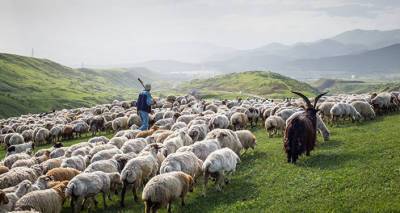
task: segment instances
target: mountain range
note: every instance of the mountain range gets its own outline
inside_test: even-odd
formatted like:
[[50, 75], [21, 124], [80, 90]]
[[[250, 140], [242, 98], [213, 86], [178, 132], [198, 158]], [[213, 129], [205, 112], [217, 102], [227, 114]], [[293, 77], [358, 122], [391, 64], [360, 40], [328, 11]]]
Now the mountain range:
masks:
[[400, 47], [400, 30], [378, 31], [380, 30], [358, 30], [347, 31], [326, 39], [319, 40], [314, 42], [304, 42], [291, 45], [287, 45], [279, 43], [271, 43], [255, 49], [243, 50], [226, 49], [219, 51], [200, 63], [186, 63], [174, 60], [151, 61], [135, 64], [134, 65], [148, 68], [155, 71], [166, 72], [188, 72], [201, 69], [223, 72], [234, 72], [246, 70], [272, 70], [284, 74], [295, 75], [292, 77], [301, 78], [305, 77], [304, 72], [308, 72], [307, 78], [318, 77], [333, 73], [358, 74], [366, 72], [370, 73], [373, 72], [379, 74], [400, 72], [400, 67], [398, 62]]

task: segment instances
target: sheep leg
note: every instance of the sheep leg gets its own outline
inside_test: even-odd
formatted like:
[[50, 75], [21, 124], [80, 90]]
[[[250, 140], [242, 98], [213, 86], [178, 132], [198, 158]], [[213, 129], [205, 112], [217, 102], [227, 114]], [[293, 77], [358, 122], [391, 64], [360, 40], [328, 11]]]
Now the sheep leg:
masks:
[[98, 207], [98, 202], [94, 196], [93, 198], [93, 202], [96, 208]]
[[221, 186], [224, 178], [223, 174], [220, 172], [217, 173], [216, 187], [217, 191], [220, 191], [218, 192], [222, 191], [222, 190]]
[[161, 207], [160, 203], [153, 203], [152, 208], [152, 213], [157, 213], [158, 209]]
[[172, 207], [171, 209], [172, 203], [170, 200], [169, 203], [167, 205], [168, 213], [169, 213], [173, 212], [171, 211]]
[[145, 201], [144, 205], [145, 203], [145, 213], [150, 213], [152, 205], [152, 202], [150, 201]]
[[80, 210], [83, 206], [82, 207], [82, 202], [83, 198], [81, 197], [77, 197], [74, 202], [74, 206], [71, 208], [73, 208], [73, 212], [78, 213], [76, 212], [80, 212]]
[[77, 205], [77, 197], [73, 196], [71, 198], [70, 207], [72, 208], [72, 212], [75, 212], [75, 207], [76, 209], [75, 205]]
[[137, 189], [137, 188], [135, 185], [132, 190], [133, 195], [135, 203], [136, 202], [138, 202]]
[[127, 183], [123, 183], [123, 187], [121, 193], [121, 195], [120, 206], [123, 207], [125, 206], [124, 203], [125, 196], [127, 187]]
[[206, 189], [209, 177], [209, 174], [206, 170], [204, 173], [204, 178], [203, 191], [203, 195], [205, 198], [206, 194]]
[[181, 195], [181, 206], [185, 206], [185, 195]]
[[107, 208], [106, 199], [106, 195], [107, 197], [106, 192], [102, 192], [103, 204], [104, 208]]

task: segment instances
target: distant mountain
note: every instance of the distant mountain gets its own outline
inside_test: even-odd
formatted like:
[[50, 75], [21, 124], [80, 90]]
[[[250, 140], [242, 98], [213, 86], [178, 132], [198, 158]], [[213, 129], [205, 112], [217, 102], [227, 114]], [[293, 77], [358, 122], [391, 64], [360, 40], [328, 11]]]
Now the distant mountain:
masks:
[[286, 65], [286, 69], [301, 70], [337, 71], [342, 71], [359, 74], [375, 72], [376, 73], [382, 72], [383, 73], [389, 73], [400, 72], [400, 44], [395, 44], [390, 46], [374, 50], [364, 52], [359, 54], [347, 55], [331, 57], [327, 57], [316, 59], [304, 59], [293, 61]]
[[372, 82], [358, 81], [347, 80], [333, 79], [320, 79], [310, 84], [315, 87], [321, 91], [329, 91], [330, 94], [344, 94], [342, 93], [350, 94], [354, 94], [369, 93], [372, 91], [378, 92], [391, 91], [399, 91], [400, 87], [400, 81], [386, 82], [382, 82], [376, 81]]
[[348, 44], [346, 45], [336, 41], [328, 39], [324, 39], [316, 42], [304, 43], [298, 43], [292, 46], [274, 43], [258, 48], [234, 53], [236, 54], [228, 55], [224, 60], [214, 61], [203, 63], [212, 68], [230, 72], [240, 70], [252, 70], [256, 69], [273, 70], [280, 70], [284, 64], [297, 59], [305, 59], [326, 57], [343, 55], [363, 52], [367, 50], [367, 48], [361, 45], [355, 44]]
[[331, 39], [335, 41], [339, 42], [343, 44], [357, 44], [365, 46], [370, 49], [376, 49], [395, 44], [400, 42], [400, 29], [394, 30], [385, 31], [375, 30], [364, 30], [356, 29], [358, 30], [347, 31], [333, 37]]
[[184, 72], [197, 71], [201, 69], [201, 65], [199, 64], [191, 63], [187, 63], [174, 60], [151, 60], [153, 61], [148, 61], [140, 63], [133, 64], [132, 66], [137, 67], [142, 67], [162, 73], [179, 72]]

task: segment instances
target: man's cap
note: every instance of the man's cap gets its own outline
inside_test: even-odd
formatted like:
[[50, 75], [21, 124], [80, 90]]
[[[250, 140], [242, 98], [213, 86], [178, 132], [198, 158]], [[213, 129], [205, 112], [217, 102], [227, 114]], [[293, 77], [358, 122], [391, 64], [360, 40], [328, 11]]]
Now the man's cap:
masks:
[[144, 90], [150, 91], [151, 89], [151, 84], [145, 84], [144, 88], [146, 89]]

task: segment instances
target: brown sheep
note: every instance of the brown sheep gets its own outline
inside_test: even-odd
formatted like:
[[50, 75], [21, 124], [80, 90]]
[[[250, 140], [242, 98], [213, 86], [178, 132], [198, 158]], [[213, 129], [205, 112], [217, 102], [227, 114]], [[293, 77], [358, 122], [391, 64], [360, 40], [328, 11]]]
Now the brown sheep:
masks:
[[50, 177], [51, 177], [53, 181], [63, 181], [70, 180], [77, 175], [80, 174], [80, 171], [72, 168], [56, 168], [52, 169], [45, 174]]
[[64, 126], [64, 127], [62, 131], [62, 136], [64, 140], [69, 139], [73, 139], [73, 126], [69, 125], [68, 125]]
[[143, 131], [139, 132], [136, 136], [136, 138], [146, 138], [146, 137], [151, 135], [160, 128], [157, 126], [152, 126], [150, 130]]
[[4, 166], [0, 166], [0, 175], [5, 173], [9, 171], [8, 167]]

